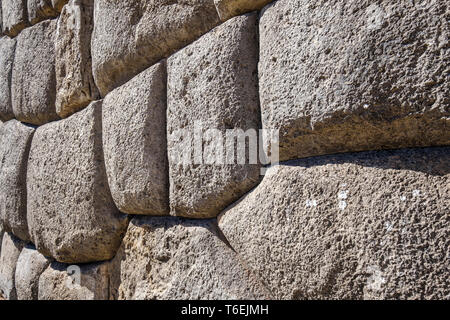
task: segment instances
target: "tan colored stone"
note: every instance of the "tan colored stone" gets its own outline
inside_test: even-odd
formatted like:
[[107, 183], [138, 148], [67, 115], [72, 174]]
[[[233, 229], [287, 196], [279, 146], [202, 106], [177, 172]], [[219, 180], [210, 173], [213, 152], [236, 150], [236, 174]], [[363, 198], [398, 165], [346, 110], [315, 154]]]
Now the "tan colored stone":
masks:
[[[246, 130], [255, 129], [255, 135], [260, 127], [257, 81], [257, 14], [250, 14], [231, 19], [173, 55], [168, 60], [168, 110], [167, 115], [170, 194], [170, 206], [172, 215], [196, 218], [209, 218], [217, 216], [221, 210], [247, 192], [259, 182], [260, 168], [258, 164], [249, 164], [248, 151], [245, 164], [232, 164], [227, 161], [226, 134], [228, 130]], [[195, 140], [196, 123], [200, 123], [203, 128], [203, 143], [189, 143], [193, 150], [189, 151], [190, 163], [179, 161], [180, 149], [187, 153], [188, 148], [182, 145], [190, 138], [179, 139], [180, 129], [191, 134], [191, 139]], [[218, 143], [216, 138], [209, 141], [205, 131], [209, 129], [218, 129], [224, 141]], [[202, 153], [198, 159], [195, 149], [201, 149]], [[223, 152], [217, 147], [216, 142], [223, 146]], [[222, 161], [217, 161], [217, 154], [222, 155]], [[236, 146], [234, 150], [237, 155]]]
[[231, 245], [253, 271], [258, 274], [277, 299], [444, 299], [449, 297], [450, 291], [448, 272], [448, 233], [450, 229], [449, 210], [450, 188], [450, 148], [429, 148], [357, 153], [312, 158], [288, 162], [280, 166], [277, 172], [271, 169], [259, 186], [219, 216], [219, 226]]
[[255, 10], [259, 10], [269, 3], [274, 0], [214, 0], [218, 14], [222, 21], [225, 21], [233, 17]]
[[87, 108], [66, 119], [44, 125], [37, 129], [33, 139], [28, 163], [27, 182], [28, 199], [27, 214], [30, 233], [33, 242], [41, 253], [63, 263], [85, 263], [111, 259], [120, 245], [121, 239], [126, 229], [128, 220], [126, 216], [119, 213], [112, 200], [107, 181], [103, 158], [101, 124], [101, 102], [94, 102]]
[[161, 62], [149, 68], [122, 86], [114, 90], [105, 97], [103, 105], [103, 144], [105, 157], [106, 169], [113, 199], [120, 211], [131, 214], [169, 215], [169, 190], [167, 152], [166, 129], [166, 63]]
[[0, 126], [0, 221], [4, 226], [6, 230], [22, 240], [29, 241], [30, 237], [28, 230], [27, 217], [26, 209], [27, 209], [26, 179], [27, 171], [27, 162], [32, 139], [35, 129], [21, 123], [16, 120], [11, 120]]
[[220, 22], [212, 0], [130, 0], [126, 1], [118, 0], [96, 0], [94, 14], [94, 29], [92, 43], [92, 54], [94, 78], [102, 97], [115, 88], [123, 84], [142, 71], [186, 45], [211, 29]]
[[410, 147], [449, 145], [450, 89], [447, 66], [450, 56], [450, 51], [446, 48], [448, 41], [444, 34], [447, 27], [447, 4], [442, 1], [397, 1], [393, 0], [378, 2], [367, 0], [362, 1], [324, 0], [316, 1], [302, 0], [298, 1], [280, 0], [268, 6], [262, 11], [260, 21], [260, 64], [259, 68], [261, 105], [263, 128], [280, 128], [280, 161], [332, 153]]
[[92, 0], [71, 0], [63, 9], [57, 25], [57, 32], [55, 44], [56, 58], [56, 84], [57, 88], [56, 103], [56, 111], [60, 117], [64, 118], [86, 107], [90, 102], [99, 98], [99, 94], [93, 79], [92, 72], [91, 49], [91, 37], [93, 26], [93, 12], [94, 4]]
[[189, 220], [171, 217], [167, 218], [159, 217], [134, 217], [131, 222], [120, 249], [113, 261], [115, 278], [111, 280], [112, 297], [120, 299], [145, 300], [170, 300], [187, 299], [192, 300], [215, 299], [265, 299], [271, 297], [255, 277], [245, 269], [239, 258], [221, 239], [215, 220]]
[[17, 261], [17, 265], [15, 273], [15, 284], [18, 300], [37, 300], [38, 298], [39, 277], [49, 265], [50, 261], [36, 250], [31, 244], [23, 248]]
[[14, 55], [16, 43], [15, 39], [11, 39], [5, 36], [0, 38], [0, 120], [5, 121], [11, 120], [14, 116], [12, 107], [11, 96], [11, 76], [14, 58]]
[[86, 264], [78, 266], [76, 265], [68, 265], [54, 262], [43, 272], [39, 279], [39, 291], [38, 300], [108, 300], [109, 296], [109, 262], [102, 263]]
[[17, 42], [14, 62], [12, 74], [12, 83], [11, 87], [12, 105], [15, 116], [18, 120], [36, 125], [40, 125], [58, 119], [55, 108], [56, 85], [55, 74], [55, 46], [54, 42], [56, 31], [56, 20], [44, 21], [24, 30], [17, 38]]
[[1, 0], [2, 11], [2, 27], [3, 33], [11, 37], [14, 37], [26, 27], [28, 26], [27, 7], [27, 0]]
[[3, 236], [0, 259], [0, 296], [2, 296], [8, 300], [17, 300], [16, 290], [14, 281], [17, 262], [22, 249], [24, 245], [24, 243], [6, 231]]
[[[65, 4], [66, 4], [70, 1], [68, 0], [51, 0], [52, 6], [56, 11], [61, 12]], [[92, 0], [94, 1], [96, 0]]]
[[59, 14], [53, 8], [50, 0], [27, 0], [28, 20], [33, 25], [44, 20], [55, 17]]

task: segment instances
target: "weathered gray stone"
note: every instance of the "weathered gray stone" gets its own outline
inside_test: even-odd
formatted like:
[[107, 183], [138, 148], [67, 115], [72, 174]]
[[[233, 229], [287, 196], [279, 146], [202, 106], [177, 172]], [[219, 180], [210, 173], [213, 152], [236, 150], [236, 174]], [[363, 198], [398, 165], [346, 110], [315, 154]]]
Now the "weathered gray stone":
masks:
[[214, 5], [213, 0], [135, 0], [124, 1], [120, 0], [96, 0], [94, 12], [94, 29], [92, 43], [92, 55], [94, 79], [103, 97], [113, 89], [123, 84], [134, 76], [168, 55], [188, 44], [211, 29], [220, 22]]
[[28, 18], [29, 22], [33, 25], [43, 20], [55, 17], [58, 15], [58, 12], [53, 8], [50, 0], [27, 0]]
[[450, 90], [447, 66], [450, 52], [447, 48], [447, 3], [443, 1], [397, 1], [393, 0], [378, 2], [367, 0], [362, 1], [326, 0], [315, 1], [303, 0], [298, 1], [280, 0], [266, 7], [262, 12], [260, 22], [260, 91], [263, 128], [280, 128], [280, 159], [284, 160], [332, 153], [392, 148], [450, 145], [450, 133], [448, 129], [450, 116]]
[[0, 38], [0, 120], [4, 121], [8, 121], [14, 117], [11, 100], [11, 77], [16, 41], [5, 36]]
[[8, 300], [16, 300], [17, 298], [15, 285], [14, 281], [17, 261], [24, 245], [24, 243], [9, 233], [5, 232], [3, 237], [1, 249], [0, 262], [0, 296], [2, 296]]
[[2, 12], [2, 27], [3, 33], [9, 35], [10, 37], [14, 37], [26, 27], [28, 26], [27, 7], [27, 0], [1, 0]]
[[243, 14], [255, 10], [259, 10], [269, 3], [274, 0], [214, 0], [218, 14], [222, 21], [227, 20], [235, 16]]
[[103, 105], [103, 142], [107, 175], [113, 198], [120, 211], [132, 214], [169, 215], [169, 190], [166, 135], [166, 64], [162, 62], [149, 68], [122, 86], [114, 90], [105, 97]]
[[112, 293], [112, 298], [119, 299], [148, 300], [152, 299], [163, 300], [188, 299], [196, 300], [203, 299], [261, 299], [270, 298], [270, 294], [266, 292], [257, 279], [245, 269], [239, 258], [221, 239], [217, 229], [216, 220], [189, 220], [171, 217], [167, 218], [159, 217], [134, 217], [131, 222], [121, 247], [111, 264], [115, 267], [111, 283]]
[[70, 1], [68, 0], [51, 0], [52, 6], [56, 11], [61, 12], [65, 4], [66, 4]]
[[2, 9], [2, 5], [0, 0], [0, 36], [4, 35], [3, 34], [3, 24]]
[[94, 4], [92, 0], [71, 0], [63, 9], [60, 17], [58, 21], [57, 32], [55, 44], [56, 56], [56, 83], [57, 87], [56, 104], [56, 110], [59, 116], [64, 118], [86, 107], [90, 102], [99, 98], [99, 94], [93, 79], [92, 72], [91, 49], [91, 37], [93, 26], [93, 10]]
[[[244, 165], [226, 161], [227, 157], [226, 149], [226, 130], [243, 130], [256, 129], [255, 135], [260, 127], [257, 81], [257, 14], [252, 14], [234, 18], [221, 25], [172, 56], [168, 60], [168, 114], [167, 118], [170, 189], [170, 206], [172, 215], [196, 218], [207, 218], [214, 217], [227, 205], [236, 200], [258, 183], [260, 173], [258, 164], [250, 164], [247, 157]], [[202, 159], [198, 159], [195, 149], [191, 154], [185, 144], [190, 138], [179, 139], [180, 129], [188, 131], [193, 139], [196, 122], [203, 127], [203, 145]], [[212, 139], [208, 140], [206, 129], [218, 129], [224, 140]], [[191, 163], [179, 161], [180, 149], [189, 154]], [[202, 143], [194, 142], [194, 148], [201, 149]], [[223, 146], [224, 152], [215, 146]], [[216, 155], [225, 154], [222, 159]]]
[[0, 223], [3, 223], [5, 230], [9, 231], [22, 240], [26, 241], [30, 240], [28, 229], [26, 207], [27, 209], [27, 193], [26, 186], [27, 162], [32, 139], [35, 129], [21, 123], [16, 120], [11, 120], [0, 126]]
[[121, 238], [127, 227], [127, 217], [119, 213], [112, 200], [107, 182], [103, 158], [101, 130], [101, 102], [94, 102], [87, 108], [66, 119], [41, 126], [36, 131], [33, 139], [28, 163], [27, 182], [28, 199], [27, 214], [31, 238], [39, 251], [45, 255], [65, 263], [84, 263], [111, 259], [120, 245]]
[[87, 264], [78, 266], [74, 265], [71, 266], [54, 262], [41, 274], [39, 281], [39, 291], [38, 300], [108, 300], [109, 296], [109, 283], [110, 277], [109, 262], [101, 263]]
[[41, 125], [47, 122], [58, 119], [55, 108], [56, 85], [55, 74], [55, 47], [54, 40], [56, 32], [56, 20], [44, 21], [24, 30], [17, 38], [15, 57], [12, 74], [12, 81], [11, 90], [13, 111], [17, 119], [21, 121], [37, 125]]
[[15, 284], [18, 300], [37, 300], [38, 298], [39, 277], [46, 269], [50, 263], [50, 260], [45, 257], [36, 250], [33, 246], [29, 245], [23, 248], [18, 259], [15, 274]]
[[[0, 221], [0, 241], [1, 239], [0, 244], [0, 256], [1, 254], [1, 249], [3, 240], [3, 236], [5, 232], [4, 228], [2, 223]], [[1, 122], [0, 125], [1, 127]]]
[[285, 163], [279, 167], [278, 172], [270, 170], [258, 187], [219, 217], [219, 226], [231, 245], [251, 269], [259, 275], [277, 299], [448, 299], [450, 295], [450, 281], [448, 275], [450, 172], [450, 148], [437, 148], [371, 152], [319, 157]]

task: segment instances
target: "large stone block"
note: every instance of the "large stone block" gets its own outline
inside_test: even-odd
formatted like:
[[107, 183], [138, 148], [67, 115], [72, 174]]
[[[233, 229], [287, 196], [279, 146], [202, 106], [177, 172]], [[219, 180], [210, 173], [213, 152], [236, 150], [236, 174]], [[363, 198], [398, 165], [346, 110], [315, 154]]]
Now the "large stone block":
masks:
[[28, 18], [29, 22], [33, 25], [43, 20], [55, 17], [58, 15], [58, 12], [53, 8], [50, 0], [27, 0]]
[[12, 74], [12, 83], [11, 90], [13, 111], [17, 119], [21, 121], [37, 125], [41, 125], [47, 122], [58, 119], [55, 108], [56, 85], [55, 74], [55, 46], [54, 42], [56, 31], [56, 20], [44, 21], [24, 30], [17, 38], [17, 42], [14, 62]]
[[15, 273], [16, 269], [17, 261], [24, 245], [24, 243], [9, 233], [5, 232], [3, 238], [1, 247], [0, 262], [0, 296], [2, 296], [8, 300], [16, 300], [17, 298], [15, 284]]
[[56, 111], [58, 115], [64, 118], [86, 107], [90, 102], [99, 98], [99, 94], [93, 79], [92, 72], [91, 47], [91, 37], [93, 26], [93, 12], [94, 4], [92, 0], [71, 0], [63, 9], [60, 17], [58, 21], [55, 45], [56, 55], [56, 65], [55, 63], [57, 92], [56, 99]]
[[27, 191], [26, 186], [27, 164], [31, 142], [35, 129], [21, 123], [16, 120], [11, 120], [0, 126], [0, 221], [4, 226], [6, 230], [12, 233], [21, 240], [28, 241], [30, 240], [28, 229], [26, 208], [27, 210]]
[[78, 266], [76, 265], [68, 265], [54, 262], [43, 272], [39, 279], [39, 287], [38, 300], [108, 300], [109, 296], [110, 266], [108, 262], [100, 263], [86, 264]]
[[[247, 156], [245, 163], [229, 162], [228, 148], [238, 154], [235, 147], [229, 148], [226, 136], [228, 132], [241, 130], [246, 131], [252, 129], [257, 131], [260, 127], [257, 81], [257, 14], [252, 14], [234, 18], [221, 25], [172, 56], [168, 60], [168, 108], [167, 117], [171, 215], [198, 218], [215, 217], [226, 206], [240, 197], [258, 183], [260, 173], [258, 164], [250, 164]], [[209, 129], [218, 130], [220, 136], [212, 138], [208, 133], [214, 134]], [[179, 157], [181, 152], [188, 155], [188, 162]], [[198, 140], [196, 130], [203, 136]]]
[[260, 91], [263, 128], [280, 128], [280, 160], [343, 152], [410, 147], [438, 146], [450, 144], [449, 116], [450, 92], [447, 64], [450, 57], [445, 32], [447, 25], [445, 1], [417, 1], [413, 2], [392, 0], [375, 3], [369, 0], [359, 1], [316, 1], [302, 0], [298, 1], [280, 0], [266, 7], [262, 12], [260, 20]]
[[243, 14], [255, 10], [259, 10], [269, 3], [274, 0], [214, 0], [218, 14], [222, 21], [227, 20], [235, 16]]
[[251, 269], [259, 275], [277, 299], [447, 299], [450, 295], [448, 271], [448, 235], [450, 228], [449, 212], [450, 186], [450, 148], [431, 148], [372, 152], [319, 157], [289, 162], [280, 166], [277, 172], [269, 172], [258, 187], [219, 217], [219, 226], [231, 245]]
[[7, 121], [14, 118], [11, 99], [11, 77], [15, 51], [16, 41], [5, 36], [0, 38], [0, 120]]
[[17, 265], [15, 273], [15, 284], [18, 300], [37, 300], [38, 298], [39, 277], [46, 269], [50, 263], [50, 260], [45, 257], [36, 250], [31, 244], [23, 248], [17, 261]]
[[95, 0], [94, 21], [94, 29], [92, 43], [92, 53], [94, 78], [102, 97], [115, 88], [123, 84], [134, 76], [168, 55], [188, 44], [220, 23], [213, 0], [131, 0], [127, 1], [117, 0]]
[[101, 124], [101, 102], [94, 102], [87, 108], [66, 119], [41, 126], [36, 131], [33, 139], [28, 163], [27, 182], [28, 200], [27, 215], [31, 239], [41, 253], [63, 263], [83, 263], [106, 260], [112, 258], [120, 244], [128, 222], [127, 217], [119, 213], [112, 200], [108, 186], [103, 158]]
[[189, 220], [177, 218], [149, 217], [135, 217], [131, 221], [120, 250], [112, 262], [115, 277], [111, 280], [112, 298], [139, 300], [170, 300], [187, 299], [191, 300], [210, 299], [263, 299], [270, 298], [270, 294], [266, 292], [254, 275], [247, 271], [236, 254], [222, 241], [217, 228], [216, 220]]
[[166, 64], [162, 62], [149, 68], [122, 86], [109, 93], [105, 98], [103, 104], [103, 143], [107, 175], [113, 198], [120, 211], [131, 214], [169, 215], [169, 189], [166, 132]]
[[2, 11], [2, 27], [3, 33], [9, 35], [10, 37], [14, 37], [26, 27], [28, 26], [27, 7], [27, 0], [1, 0]]

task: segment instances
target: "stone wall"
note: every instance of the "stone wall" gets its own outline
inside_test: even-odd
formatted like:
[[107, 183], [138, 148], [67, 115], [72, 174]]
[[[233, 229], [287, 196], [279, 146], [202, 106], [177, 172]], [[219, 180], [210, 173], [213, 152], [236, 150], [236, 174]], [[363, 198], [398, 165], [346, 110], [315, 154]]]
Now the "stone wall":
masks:
[[[438, 0], [400, 1], [288, 0], [0, 0], [0, 297], [11, 299], [450, 299], [450, 114], [448, 2]], [[195, 132], [198, 124], [217, 133], [278, 130], [278, 140], [263, 134], [256, 147], [266, 158], [278, 155], [279, 161], [251, 161], [251, 155], [244, 152], [245, 163], [215, 163], [218, 144], [203, 136], [184, 141], [175, 135], [181, 129]], [[176, 158], [186, 151], [194, 160], [180, 163]], [[232, 160], [241, 150], [232, 143]], [[194, 143], [200, 144], [200, 154], [190, 148]]]

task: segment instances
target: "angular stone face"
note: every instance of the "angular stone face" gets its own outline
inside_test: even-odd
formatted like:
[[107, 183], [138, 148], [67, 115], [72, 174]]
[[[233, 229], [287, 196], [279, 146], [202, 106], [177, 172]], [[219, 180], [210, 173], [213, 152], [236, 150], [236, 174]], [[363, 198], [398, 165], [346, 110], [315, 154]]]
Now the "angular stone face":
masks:
[[36, 250], [32, 245], [23, 248], [18, 259], [15, 274], [15, 284], [18, 300], [37, 300], [38, 298], [39, 277], [49, 265], [50, 261]]
[[1, 0], [2, 12], [2, 27], [3, 33], [11, 37], [14, 37], [20, 32], [28, 25], [27, 8], [27, 0]]
[[56, 104], [56, 110], [59, 116], [64, 118], [86, 107], [91, 101], [99, 99], [99, 94], [93, 79], [92, 72], [91, 49], [91, 37], [93, 26], [93, 12], [94, 4], [92, 0], [72, 0], [69, 4], [65, 6], [58, 21], [55, 44], [56, 56], [56, 83], [57, 87]]
[[17, 237], [25, 241], [30, 241], [28, 229], [26, 208], [27, 208], [26, 180], [27, 170], [27, 163], [32, 137], [35, 131], [33, 127], [28, 126], [21, 123], [16, 120], [11, 120], [0, 126], [0, 223], [2, 223], [7, 231], [11, 232]]
[[105, 97], [103, 105], [103, 143], [107, 175], [113, 198], [120, 211], [131, 214], [169, 215], [169, 190], [166, 135], [166, 63], [161, 62], [143, 72], [124, 85], [116, 89]]
[[131, 222], [121, 247], [118, 253], [112, 262], [115, 267], [114, 274], [118, 277], [111, 279], [112, 298], [125, 299], [147, 300], [152, 299], [165, 300], [190, 299], [194, 300], [213, 299], [265, 299], [270, 297], [257, 280], [244, 268], [236, 254], [221, 240], [214, 220], [188, 220], [176, 218], [148, 217], [134, 217]]
[[11, 89], [13, 110], [15, 115], [18, 120], [36, 125], [40, 125], [58, 119], [55, 109], [56, 84], [55, 77], [55, 46], [54, 42], [56, 31], [56, 20], [44, 21], [24, 30], [17, 38], [15, 57], [12, 74], [12, 85]]
[[5, 232], [3, 238], [1, 247], [0, 264], [0, 296], [2, 296], [8, 300], [16, 300], [17, 298], [15, 284], [14, 280], [16, 268], [17, 261], [24, 245], [24, 243], [9, 233]]
[[94, 102], [89, 107], [67, 119], [47, 124], [38, 128], [33, 139], [28, 164], [27, 182], [28, 200], [27, 215], [31, 239], [41, 253], [63, 263], [83, 263], [106, 260], [112, 258], [120, 244], [121, 238], [127, 227], [127, 217], [119, 213], [112, 200], [107, 182], [103, 158], [101, 130], [101, 102]]
[[[172, 215], [199, 218], [215, 217], [226, 206], [237, 199], [258, 183], [260, 171], [258, 164], [250, 164], [247, 157], [244, 164], [228, 161], [228, 148], [237, 154], [236, 147], [226, 148], [227, 143], [226, 134], [231, 131], [255, 129], [255, 136], [260, 125], [257, 84], [257, 16], [253, 14], [234, 18], [213, 30], [192, 44], [181, 50], [168, 59], [168, 146], [170, 189], [170, 206]], [[209, 128], [218, 130], [218, 139], [209, 136], [213, 131], [208, 132]], [[189, 157], [188, 161], [180, 161], [180, 150]], [[195, 130], [203, 134], [203, 141], [197, 142]], [[179, 139], [179, 134], [183, 134], [183, 140]], [[191, 149], [185, 145], [187, 140]], [[201, 131], [195, 127], [204, 127]]]
[[5, 36], [0, 38], [0, 120], [7, 121], [14, 117], [11, 100], [11, 77], [16, 41]]
[[79, 266], [75, 265], [71, 266], [54, 262], [43, 272], [39, 279], [39, 289], [38, 300], [108, 300], [109, 296], [109, 262], [101, 263], [87, 264]]
[[53, 9], [52, 5], [50, 0], [27, 0], [28, 18], [29, 22], [33, 25], [43, 20], [55, 17], [58, 15], [57, 11]]
[[274, 0], [214, 0], [216, 7], [218, 13], [222, 21], [227, 20], [235, 16], [243, 14], [255, 10], [259, 10], [269, 3]]
[[61, 12], [63, 8], [63, 6], [69, 2], [69, 0], [51, 0], [52, 6], [56, 11]]
[[94, 28], [92, 44], [92, 54], [94, 78], [102, 97], [115, 88], [123, 84], [134, 76], [168, 55], [188, 44], [211, 29], [220, 22], [212, 0], [131, 0], [127, 1], [117, 0], [96, 0], [94, 14]]
[[280, 160], [341, 152], [394, 148], [445, 145], [450, 143], [449, 119], [450, 89], [446, 67], [450, 52], [446, 48], [446, 5], [443, 1], [421, 2], [410, 2], [386, 1], [377, 4], [372, 1], [298, 1], [280, 0], [265, 8], [260, 18], [260, 91], [263, 128], [280, 128]]
[[258, 187], [219, 217], [219, 226], [231, 245], [251, 269], [259, 275], [277, 299], [445, 299], [450, 293], [448, 278], [448, 248], [450, 180], [450, 148], [431, 148], [427, 149], [407, 149], [399, 151], [370, 152], [313, 158], [289, 162], [279, 167], [278, 172], [269, 173]]

